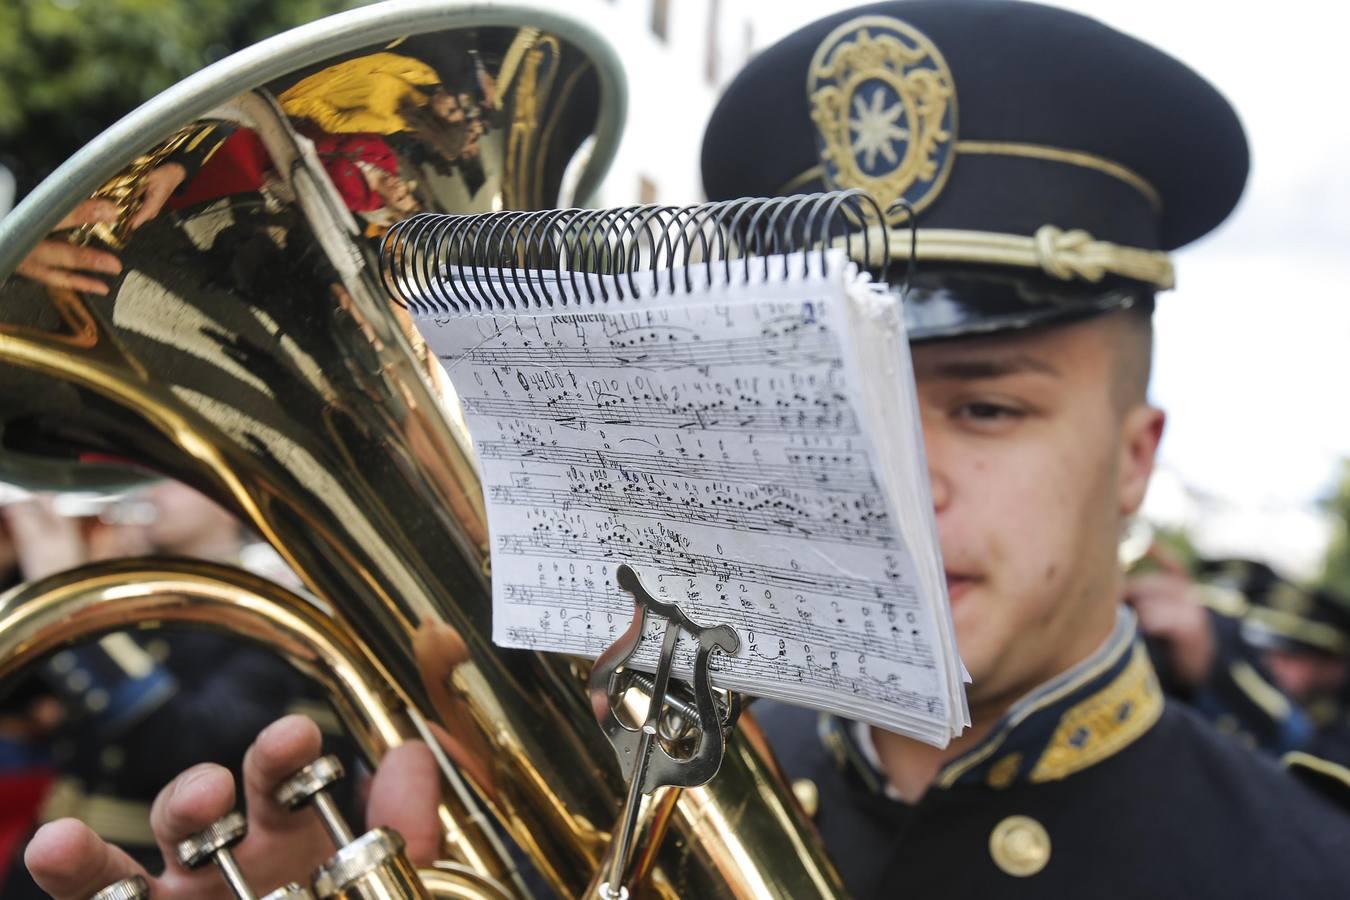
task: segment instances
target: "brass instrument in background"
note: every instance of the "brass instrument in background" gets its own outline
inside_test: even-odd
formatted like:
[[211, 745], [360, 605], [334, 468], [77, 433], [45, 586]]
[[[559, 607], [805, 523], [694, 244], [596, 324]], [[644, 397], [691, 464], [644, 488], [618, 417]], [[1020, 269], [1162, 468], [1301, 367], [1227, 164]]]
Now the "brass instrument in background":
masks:
[[[0, 289], [0, 480], [43, 489], [107, 486], [155, 473], [183, 480], [227, 506], [274, 545], [317, 599], [314, 603], [241, 571], [207, 564], [146, 560], [88, 566], [14, 590], [0, 603], [0, 677], [9, 677], [57, 647], [114, 630], [182, 621], [222, 629], [266, 645], [332, 687], [335, 706], [370, 759], [411, 736], [429, 739], [443, 763], [446, 864], [420, 881], [438, 897], [503, 897], [527, 893], [498, 834], [513, 840], [559, 895], [582, 896], [607, 848], [624, 790], [618, 768], [589, 707], [581, 662], [494, 647], [490, 639], [489, 547], [483, 503], [469, 444], [437, 394], [439, 370], [378, 286], [375, 247], [391, 220], [415, 210], [470, 211], [553, 206], [565, 193], [584, 197], [608, 165], [624, 112], [624, 81], [612, 52], [590, 29], [545, 8], [399, 1], [353, 11], [280, 36], [212, 66], [131, 114], [61, 169], [0, 224], [0, 274], [13, 273], [39, 239], [66, 240], [50, 230], [88, 197], [103, 194], [121, 205], [112, 239], [86, 228], [88, 246], [117, 254], [123, 268], [103, 297], [12, 274]], [[656, 795], [643, 811], [647, 826], [629, 875], [644, 896], [827, 898], [844, 892], [816, 837], [744, 722], [730, 740], [720, 775], [705, 787]]]

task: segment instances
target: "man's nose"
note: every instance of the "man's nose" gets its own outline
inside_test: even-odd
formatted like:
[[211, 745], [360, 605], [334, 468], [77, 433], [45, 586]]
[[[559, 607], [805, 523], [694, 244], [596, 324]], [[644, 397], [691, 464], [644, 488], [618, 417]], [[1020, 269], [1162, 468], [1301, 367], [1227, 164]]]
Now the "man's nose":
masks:
[[951, 501], [951, 484], [944, 471], [941, 442], [933, 436], [930, 429], [925, 429], [925, 448], [930, 479], [930, 485], [935, 512], [941, 513]]
[[950, 501], [951, 492], [949, 483], [945, 476], [930, 467], [930, 482], [935, 512], [942, 513]]
[[933, 494], [933, 513], [941, 513], [952, 503], [952, 483], [938, 462], [929, 454], [929, 486]]

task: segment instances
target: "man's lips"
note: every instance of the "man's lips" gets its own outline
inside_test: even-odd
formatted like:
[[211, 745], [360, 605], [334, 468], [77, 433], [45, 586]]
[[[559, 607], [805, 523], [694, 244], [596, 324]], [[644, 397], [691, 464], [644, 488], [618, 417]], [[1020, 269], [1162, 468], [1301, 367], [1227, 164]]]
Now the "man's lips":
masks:
[[962, 573], [945, 572], [949, 599], [953, 604], [963, 595], [976, 584], [978, 580], [975, 576]]

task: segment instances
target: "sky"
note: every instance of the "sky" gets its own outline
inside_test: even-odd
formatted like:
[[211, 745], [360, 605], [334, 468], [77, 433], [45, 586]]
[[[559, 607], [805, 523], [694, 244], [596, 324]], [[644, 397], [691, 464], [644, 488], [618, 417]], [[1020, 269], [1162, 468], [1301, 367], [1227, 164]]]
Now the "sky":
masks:
[[[1299, 575], [1312, 575], [1329, 529], [1315, 502], [1333, 488], [1341, 460], [1350, 454], [1350, 301], [1350, 118], [1343, 111], [1350, 75], [1343, 61], [1344, 18], [1337, 5], [1294, 0], [1256, 16], [1211, 0], [1060, 0], [1053, 4], [1093, 16], [1177, 56], [1217, 86], [1237, 109], [1247, 131], [1253, 165], [1246, 192], [1235, 214], [1218, 231], [1175, 254], [1178, 288], [1159, 298], [1153, 399], [1170, 414], [1161, 454], [1162, 472], [1145, 508], [1157, 518], [1192, 525], [1210, 552], [1262, 551]], [[755, 20], [756, 45], [762, 47], [803, 24], [856, 3], [790, 0], [747, 0]]]

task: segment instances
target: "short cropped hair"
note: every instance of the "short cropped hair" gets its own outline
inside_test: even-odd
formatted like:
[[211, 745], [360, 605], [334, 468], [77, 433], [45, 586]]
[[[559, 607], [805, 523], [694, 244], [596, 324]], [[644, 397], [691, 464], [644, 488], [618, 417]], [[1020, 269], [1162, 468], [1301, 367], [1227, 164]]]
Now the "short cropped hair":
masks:
[[1152, 320], [1153, 304], [1150, 296], [1147, 302], [1138, 303], [1115, 316], [1120, 322], [1120, 337], [1113, 388], [1113, 397], [1119, 409], [1123, 411], [1147, 401], [1152, 367], [1153, 332]]

